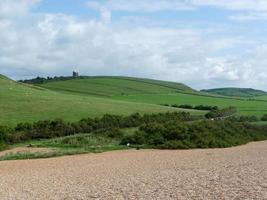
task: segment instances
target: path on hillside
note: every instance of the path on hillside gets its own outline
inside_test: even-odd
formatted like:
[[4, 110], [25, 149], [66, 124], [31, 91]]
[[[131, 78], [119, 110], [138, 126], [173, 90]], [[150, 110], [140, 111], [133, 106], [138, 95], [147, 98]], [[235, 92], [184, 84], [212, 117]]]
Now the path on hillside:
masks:
[[250, 143], [250, 144], [238, 147], [225, 149], [191, 150], [166, 151], [154, 150], [138, 150], [110, 152], [98, 154], [91, 154], [48, 159], [13, 161], [6, 161], [0, 162], [0, 200], [13, 199], [24, 199], [31, 200], [42, 199], [46, 200], [53, 199], [71, 200], [92, 199], [203, 199], [267, 199], [267, 141]]

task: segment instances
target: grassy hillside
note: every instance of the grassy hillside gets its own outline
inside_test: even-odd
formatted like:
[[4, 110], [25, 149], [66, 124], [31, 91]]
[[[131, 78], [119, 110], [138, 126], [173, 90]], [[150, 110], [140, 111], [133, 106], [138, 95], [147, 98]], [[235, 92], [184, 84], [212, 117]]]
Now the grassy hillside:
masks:
[[176, 83], [152, 80], [122, 77], [88, 77], [62, 81], [55, 81], [39, 85], [38, 86], [65, 93], [65, 92], [69, 92], [76, 94], [94, 95], [103, 97], [107, 97], [116, 100], [139, 103], [146, 103], [159, 105], [166, 104], [175, 104], [179, 105], [184, 104], [201, 105], [207, 105], [223, 107], [233, 106], [237, 107], [239, 114], [246, 115], [255, 115], [260, 116], [267, 113], [267, 101], [248, 100], [247, 98], [241, 97], [236, 98], [232, 97], [225, 97], [213, 94], [198, 92], [182, 84]]
[[236, 107], [238, 110], [238, 114], [243, 115], [252, 115], [261, 116], [267, 113], [267, 101], [262, 101], [243, 99], [225, 98], [221, 97], [207, 96], [192, 94], [172, 93], [174, 94], [141, 94], [137, 95], [119, 96], [114, 96], [113, 99], [132, 102], [140, 102], [154, 104], [175, 104], [180, 105], [185, 104], [198, 105], [203, 104], [201, 105], [206, 105], [217, 106], [221, 108], [232, 106]]
[[[147, 113], [154, 113], [178, 110], [174, 108], [161, 106], [161, 104], [176, 104], [209, 105], [223, 107], [233, 106], [237, 107], [239, 114], [260, 116], [267, 113], [267, 98], [256, 100], [250, 100], [209, 96], [197, 92], [183, 84], [153, 80], [124, 77], [94, 77], [80, 78], [62, 81], [54, 81], [36, 86], [29, 85], [15, 82], [3, 76], [0, 76], [0, 124], [14, 124], [19, 122], [61, 118], [67, 121], [74, 121], [86, 117], [92, 117], [101, 116], [104, 114], [115, 114], [126, 115], [134, 112]], [[198, 114], [202, 114], [205, 112], [191, 111]]]
[[202, 90], [202, 92], [205, 92], [213, 94], [221, 95], [225, 96], [238, 97], [254, 97], [258, 96], [267, 95], [267, 92], [261, 91], [262, 90], [257, 90], [249, 88], [220, 88], [216, 89]]
[[53, 90], [64, 92], [68, 92], [82, 94], [101, 96], [105, 96], [107, 97], [117, 95], [144, 94], [160, 94], [164, 93], [187, 92], [193, 92], [193, 90], [187, 86], [179, 83], [160, 81], [148, 79], [142, 79], [126, 77], [84, 77], [82, 78], [77, 78], [68, 80], [58, 81], [52, 81], [39, 85], [42, 87]]
[[178, 110], [157, 105], [153, 105], [145, 103], [135, 103], [115, 100], [82, 95], [76, 95], [61, 93], [34, 86], [18, 83], [1, 76], [0, 79], [0, 124], [9, 124], [13, 125], [19, 122], [32, 121], [50, 119], [61, 118], [67, 121], [71, 121], [80, 120], [80, 118], [101, 116], [106, 113], [127, 115], [134, 112], [147, 113], [154, 113]]
[[253, 98], [257, 100], [267, 101], [267, 95], [263, 96], [260, 96]]

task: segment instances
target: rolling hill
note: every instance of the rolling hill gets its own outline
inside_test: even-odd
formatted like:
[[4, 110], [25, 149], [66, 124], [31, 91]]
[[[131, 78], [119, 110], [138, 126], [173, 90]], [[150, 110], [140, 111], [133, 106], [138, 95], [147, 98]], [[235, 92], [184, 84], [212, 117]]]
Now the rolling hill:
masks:
[[[146, 113], [153, 113], [183, 110], [164, 106], [161, 104], [174, 104], [209, 105], [222, 107], [235, 106], [238, 110], [238, 114], [262, 116], [267, 113], [267, 100], [263, 99], [256, 99], [238, 98], [218, 96], [210, 94], [198, 92], [183, 84], [178, 83], [127, 77], [85, 77], [65, 80], [49, 81], [42, 84], [32, 85], [16, 82], [0, 75], [0, 124], [15, 124], [19, 122], [23, 122], [50, 119], [61, 118], [67, 121], [74, 121], [89, 117], [97, 117], [106, 114], [112, 114], [127, 115], [135, 112]], [[204, 111], [186, 110], [198, 114], [204, 114]]]
[[184, 84], [171, 82], [161, 81], [149, 79], [134, 78], [128, 77], [103, 77], [105, 76], [99, 77], [82, 77], [73, 79], [69, 79], [60, 81], [49, 81], [46, 83], [39, 85], [42, 87], [53, 90], [58, 91], [71, 93], [91, 95], [109, 97], [116, 95], [122, 95], [145, 94], [161, 94], [181, 92], [185, 92], [190, 93], [195, 91]]
[[[55, 91], [40, 87], [16, 82], [1, 75], [0, 78], [0, 125], [13, 125], [20, 122], [24, 122], [60, 118], [69, 121], [75, 121], [87, 117], [94, 117], [101, 116], [105, 114], [113, 114], [128, 115], [135, 112], [146, 113], [154, 113], [179, 110], [158, 105], [145, 103], [139, 103], [123, 101], [97, 97], [88, 95], [83, 95], [73, 94]], [[66, 81], [66, 87], [70, 87], [69, 86]]]
[[216, 88], [218, 89], [201, 90], [203, 92], [214, 94], [225, 96], [236, 97], [253, 97], [267, 95], [267, 92], [259, 90], [257, 90], [250, 88]]
[[78, 78], [60, 81], [53, 81], [39, 85], [37, 86], [63, 93], [69, 93], [78, 95], [93, 96], [91, 95], [125, 102], [144, 103], [160, 105], [165, 104], [175, 104], [179, 105], [183, 104], [200, 105], [209, 105], [223, 107], [233, 106], [237, 108], [240, 115], [253, 115], [260, 116], [267, 113], [267, 101], [240, 97], [223, 96], [215, 94], [211, 94], [204, 92], [198, 92], [185, 85], [178, 83], [160, 81], [154, 80], [123, 77], [81, 77], [83, 78]]

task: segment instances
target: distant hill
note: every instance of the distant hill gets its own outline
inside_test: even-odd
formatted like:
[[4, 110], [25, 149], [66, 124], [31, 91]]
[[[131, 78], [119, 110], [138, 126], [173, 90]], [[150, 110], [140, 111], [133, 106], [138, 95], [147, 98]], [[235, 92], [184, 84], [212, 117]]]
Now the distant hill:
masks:
[[52, 90], [71, 93], [86, 94], [86, 95], [105, 96], [127, 95], [140, 94], [163, 94], [180, 92], [189, 93], [194, 92], [193, 89], [181, 83], [162, 81], [149, 79], [126, 77], [98, 76], [90, 77], [82, 76], [76, 78], [66, 77], [58, 78], [54, 80], [48, 79], [43, 80], [42, 83], [37, 84], [38, 86]]
[[257, 90], [250, 88], [216, 88], [218, 89], [200, 90], [203, 92], [207, 92], [207, 93], [220, 95], [234, 97], [253, 97], [267, 95], [267, 92], [259, 90]]
[[104, 99], [115, 100], [119, 100], [123, 102], [144, 103], [159, 105], [182, 105], [189, 104], [195, 106], [199, 105], [216, 106], [222, 108], [232, 106], [237, 107], [239, 114], [260, 116], [267, 113], [267, 102], [252, 100], [248, 101], [239, 97], [230, 97], [209, 93], [197, 91], [181, 83], [170, 82], [140, 78], [105, 76], [98, 76], [96, 77], [78, 77], [74, 78], [70, 77], [63, 77], [64, 80], [44, 80], [44, 84], [35, 84], [38, 86], [64, 94], [70, 94], [80, 96], [100, 97]]
[[[176, 109], [148, 103], [138, 103], [115, 100], [108, 98], [101, 98], [90, 95], [83, 95], [54, 91], [44, 88], [38, 86], [40, 85], [32, 85], [16, 82], [0, 74], [0, 125], [7, 124], [13, 125], [19, 122], [24, 122], [60, 118], [69, 121], [74, 121], [82, 119], [82, 118], [102, 116], [105, 114], [129, 115], [135, 112], [146, 113], [155, 113], [171, 111], [180, 111]], [[98, 89], [104, 87], [103, 85], [99, 84]], [[69, 86], [66, 81], [66, 87], [70, 87]], [[112, 88], [104, 89], [102, 90], [107, 90]], [[97, 84], [92, 86], [93, 87], [97, 86]]]
[[[13, 125], [19, 122], [24, 122], [59, 118], [68, 121], [76, 121], [82, 118], [93, 117], [99, 117], [105, 114], [109, 114], [128, 115], [135, 112], [144, 113], [155, 113], [171, 111], [189, 111], [195, 114], [203, 114], [207, 111], [186, 110], [173, 108], [169, 105], [182, 105], [189, 104], [194, 106], [198, 105], [215, 106], [222, 108], [231, 106], [235, 106], [238, 110], [237, 114], [262, 116], [267, 113], [267, 100], [262, 99], [256, 100], [240, 98], [227, 97], [204, 92], [198, 92], [183, 84], [179, 83], [139, 78], [125, 77], [100, 76], [96, 77], [62, 77], [36, 80], [38, 84], [29, 84], [16, 82], [4, 76], [0, 75], [0, 125], [7, 124]], [[235, 96], [239, 95], [235, 92]]]

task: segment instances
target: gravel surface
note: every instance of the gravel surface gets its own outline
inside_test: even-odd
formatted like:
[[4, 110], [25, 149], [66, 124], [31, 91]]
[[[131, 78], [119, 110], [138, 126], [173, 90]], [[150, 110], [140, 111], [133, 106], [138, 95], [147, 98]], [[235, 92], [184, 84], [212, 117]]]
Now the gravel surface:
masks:
[[40, 199], [46, 200], [55, 199], [69, 200], [96, 199], [143, 199], [147, 200], [152, 199], [210, 199], [214, 200], [219, 199], [267, 199], [267, 141], [262, 141], [234, 148], [222, 149], [164, 151], [156, 150], [138, 150], [120, 151], [97, 154], [91, 154], [47, 159], [16, 161], [6, 161], [0, 162], [0, 200], [13, 199], [37, 200]]

